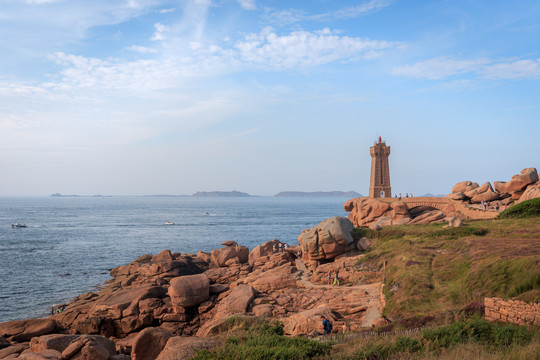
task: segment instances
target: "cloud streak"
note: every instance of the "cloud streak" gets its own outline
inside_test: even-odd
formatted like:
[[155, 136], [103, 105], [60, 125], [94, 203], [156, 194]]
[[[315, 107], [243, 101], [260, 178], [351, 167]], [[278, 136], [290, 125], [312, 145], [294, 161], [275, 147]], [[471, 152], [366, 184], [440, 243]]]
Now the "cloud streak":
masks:
[[540, 78], [540, 59], [507, 61], [500, 61], [484, 58], [468, 60], [462, 60], [446, 57], [439, 57], [409, 65], [398, 66], [392, 68], [391, 73], [397, 76], [426, 79], [431, 80], [438, 80], [466, 74], [474, 75], [480, 78], [494, 80], [527, 79], [535, 79]]

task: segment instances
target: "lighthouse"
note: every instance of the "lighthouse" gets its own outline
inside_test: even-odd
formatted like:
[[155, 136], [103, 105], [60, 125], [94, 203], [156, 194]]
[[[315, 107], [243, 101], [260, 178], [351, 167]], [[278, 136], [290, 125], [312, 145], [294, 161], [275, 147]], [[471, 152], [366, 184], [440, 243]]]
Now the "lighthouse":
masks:
[[369, 198], [391, 198], [391, 190], [388, 158], [390, 154], [390, 146], [387, 146], [380, 136], [377, 143], [376, 141], [370, 149], [370, 154], [372, 159], [371, 166], [371, 173], [369, 193]]

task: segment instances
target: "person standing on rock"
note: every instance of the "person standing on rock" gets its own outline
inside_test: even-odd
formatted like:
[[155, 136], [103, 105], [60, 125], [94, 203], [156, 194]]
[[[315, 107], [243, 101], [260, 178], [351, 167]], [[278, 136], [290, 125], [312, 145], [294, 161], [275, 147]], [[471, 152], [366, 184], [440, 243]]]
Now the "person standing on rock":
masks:
[[332, 324], [329, 320], [324, 317], [326, 316], [321, 316], [322, 323], [323, 329], [323, 335], [327, 335], [327, 334], [331, 333], [332, 329]]
[[330, 270], [328, 273], [328, 285], [331, 285], [332, 283], [332, 274]]

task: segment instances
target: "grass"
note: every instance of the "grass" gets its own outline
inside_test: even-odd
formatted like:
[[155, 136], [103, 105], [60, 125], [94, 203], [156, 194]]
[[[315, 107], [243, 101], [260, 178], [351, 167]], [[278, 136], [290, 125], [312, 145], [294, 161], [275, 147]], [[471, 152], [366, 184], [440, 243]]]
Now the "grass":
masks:
[[335, 346], [332, 352], [323, 359], [339, 359], [343, 360], [362, 359], [378, 360], [383, 359], [524, 359], [540, 359], [540, 331], [536, 328], [530, 328], [514, 325], [502, 325], [488, 322], [478, 318], [474, 318], [467, 321], [457, 322], [433, 329], [426, 329], [420, 334], [413, 336], [389, 336], [382, 338], [363, 338], [347, 344]]
[[278, 322], [269, 322], [255, 318], [241, 317], [233, 317], [228, 319], [218, 336], [225, 338], [224, 344], [221, 347], [211, 351], [205, 350], [199, 351], [193, 359], [200, 360], [231, 360], [235, 359], [256, 360], [270, 359], [283, 360], [296, 360], [309, 359], [327, 354], [331, 349], [331, 345], [329, 344], [303, 338], [290, 338], [283, 336], [283, 325]]
[[372, 239], [373, 243], [372, 249], [361, 259], [361, 263], [368, 266], [384, 268], [384, 291], [386, 298], [385, 315], [398, 319], [430, 315], [440, 319], [447, 317], [448, 312], [458, 312], [471, 303], [483, 303], [484, 297], [494, 296], [504, 298], [515, 297], [532, 290], [540, 289], [540, 223], [537, 218], [472, 221], [465, 226], [457, 228], [443, 228], [443, 224], [395, 226], [376, 231], [365, 229], [355, 231]]
[[514, 218], [523, 218], [540, 217], [540, 198], [535, 198], [533, 199], [527, 200], [520, 203], [511, 207], [504, 211], [499, 214], [499, 219]]

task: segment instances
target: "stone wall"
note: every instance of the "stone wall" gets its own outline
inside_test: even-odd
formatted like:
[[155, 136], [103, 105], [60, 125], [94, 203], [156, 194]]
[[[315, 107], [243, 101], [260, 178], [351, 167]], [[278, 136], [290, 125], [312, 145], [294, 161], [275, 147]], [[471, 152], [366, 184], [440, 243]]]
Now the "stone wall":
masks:
[[513, 323], [521, 325], [531, 325], [540, 326], [540, 303], [529, 304], [519, 300], [505, 300], [498, 298], [484, 298], [485, 312], [485, 318], [489, 321], [501, 321]]

